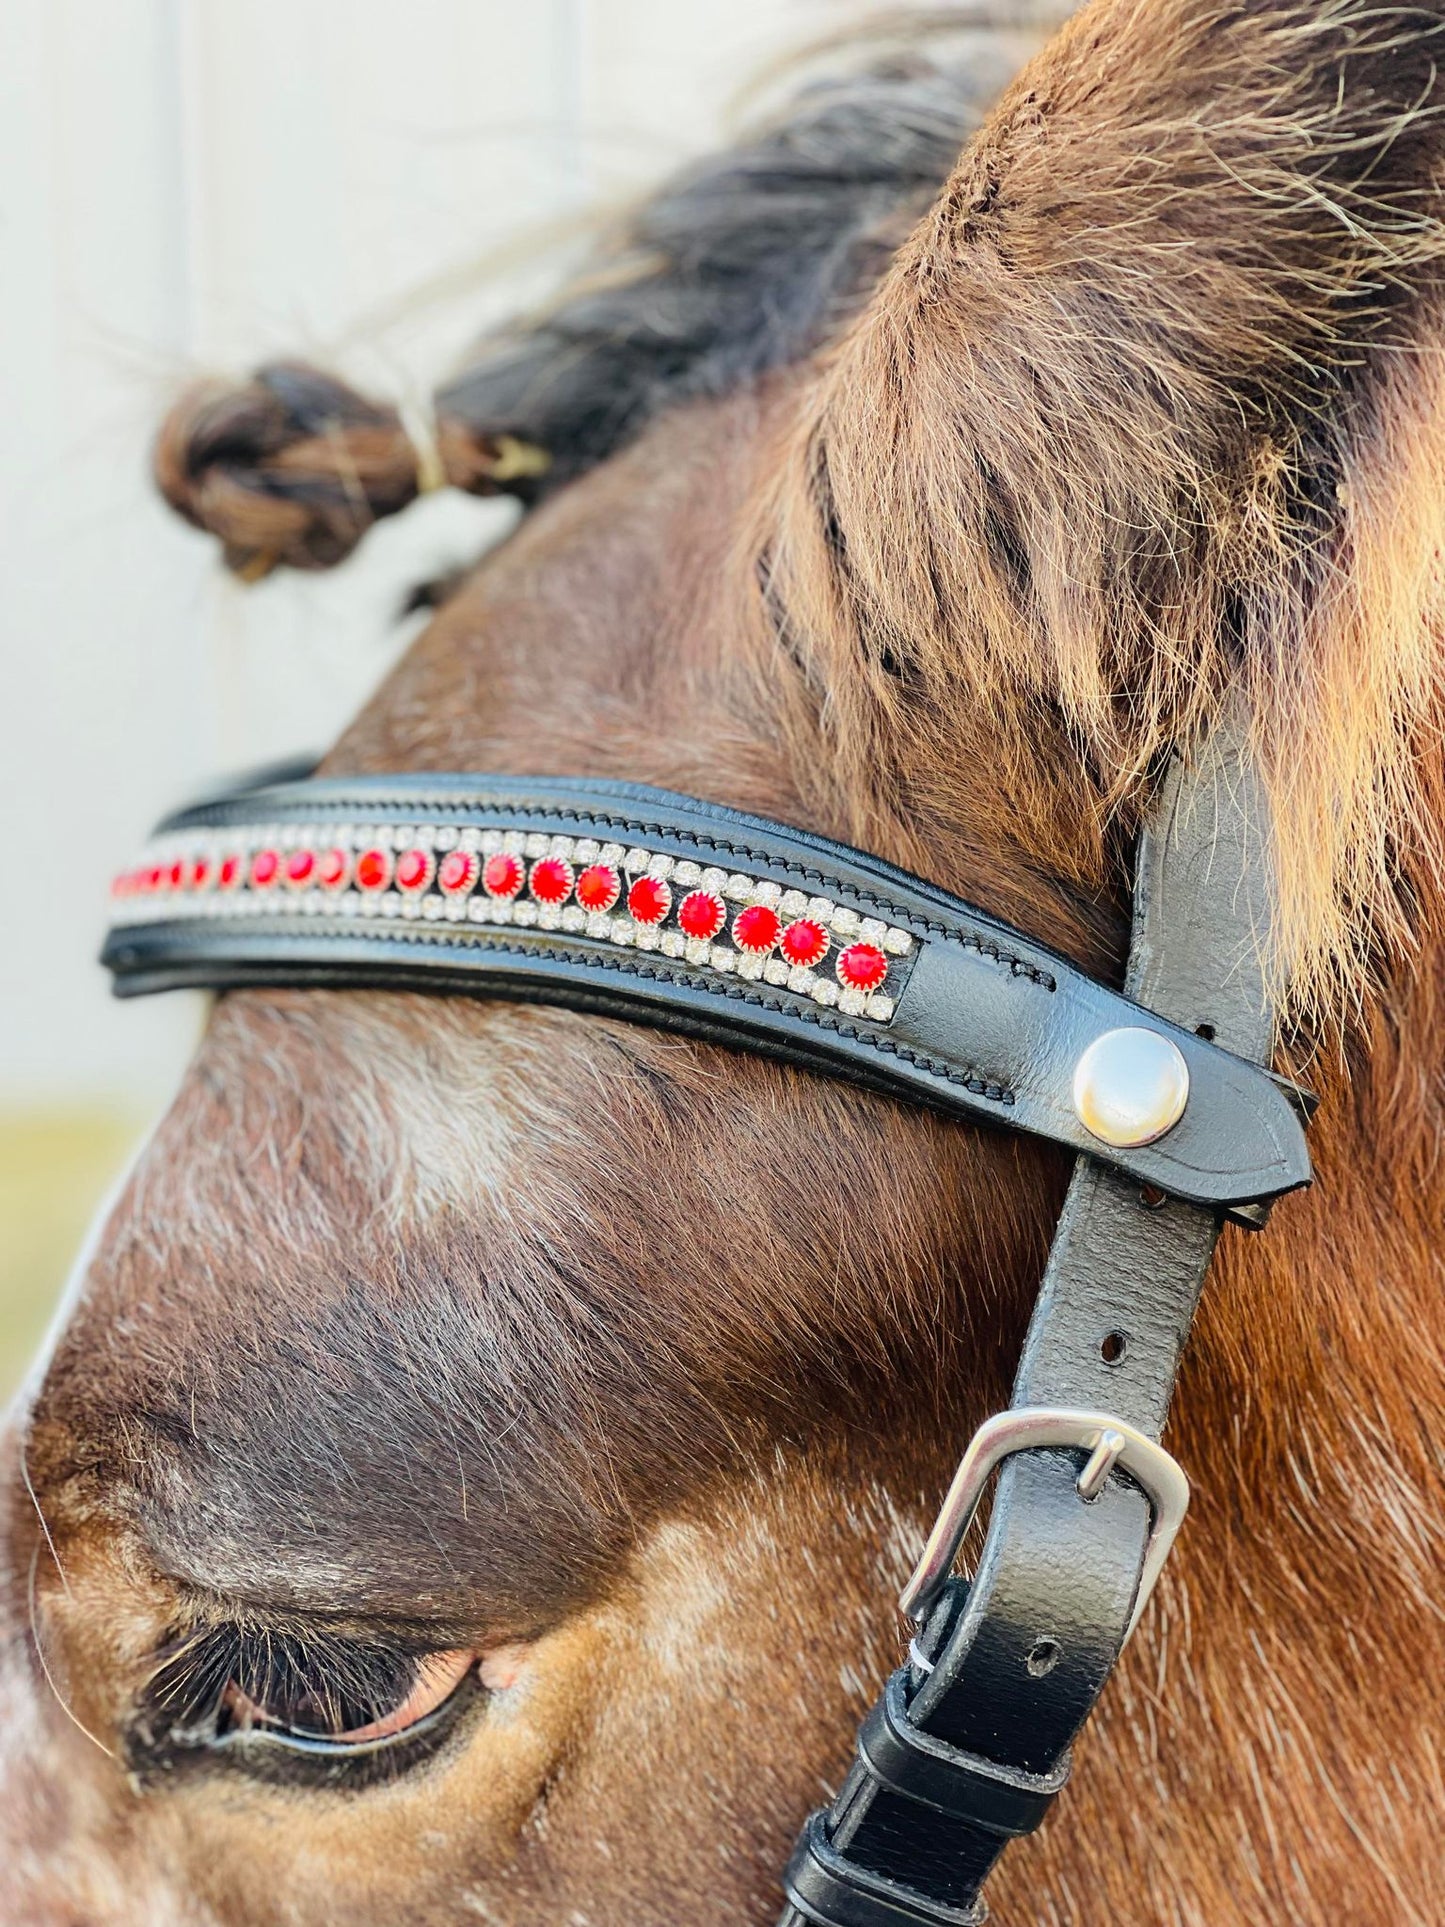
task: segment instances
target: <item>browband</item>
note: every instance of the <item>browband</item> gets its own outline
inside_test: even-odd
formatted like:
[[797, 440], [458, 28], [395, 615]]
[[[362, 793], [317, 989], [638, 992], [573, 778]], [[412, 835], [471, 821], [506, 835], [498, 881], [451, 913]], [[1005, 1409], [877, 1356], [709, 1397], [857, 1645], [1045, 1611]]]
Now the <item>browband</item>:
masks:
[[[406, 988], [564, 1004], [758, 1051], [965, 1116], [1022, 1130], [1107, 1162], [1140, 1184], [1258, 1223], [1258, 1206], [1309, 1181], [1304, 1095], [1262, 1068], [1098, 983], [1043, 945], [939, 888], [854, 849], [705, 802], [637, 785], [535, 777], [394, 775], [281, 783], [212, 797], [165, 820], [135, 867], [117, 880], [104, 959], [122, 996], [180, 987], [297, 986]], [[1217, 974], [1258, 975], [1254, 956], [1215, 957]]]

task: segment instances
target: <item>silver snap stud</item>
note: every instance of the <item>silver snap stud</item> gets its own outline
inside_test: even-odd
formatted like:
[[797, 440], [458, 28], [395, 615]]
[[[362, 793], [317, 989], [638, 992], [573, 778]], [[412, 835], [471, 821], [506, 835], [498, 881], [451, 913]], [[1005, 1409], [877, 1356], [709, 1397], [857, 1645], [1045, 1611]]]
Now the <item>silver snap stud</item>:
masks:
[[1094, 1040], [1078, 1059], [1073, 1078], [1073, 1104], [1079, 1120], [1092, 1135], [1110, 1146], [1125, 1148], [1144, 1146], [1159, 1139], [1175, 1125], [1184, 1112], [1189, 1092], [1189, 1068], [1179, 1048], [1166, 1036], [1141, 1026], [1113, 1029]]

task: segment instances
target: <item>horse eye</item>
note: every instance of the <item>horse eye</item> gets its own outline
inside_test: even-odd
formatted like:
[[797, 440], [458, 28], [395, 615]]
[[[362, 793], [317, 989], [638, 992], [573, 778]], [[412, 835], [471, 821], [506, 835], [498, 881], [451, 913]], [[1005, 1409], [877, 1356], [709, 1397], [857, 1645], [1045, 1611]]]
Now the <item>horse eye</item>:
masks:
[[159, 1655], [135, 1723], [141, 1754], [168, 1758], [184, 1752], [229, 1753], [246, 1763], [280, 1754], [344, 1764], [348, 1758], [372, 1755], [438, 1729], [448, 1709], [458, 1703], [478, 1661], [475, 1650], [459, 1648], [420, 1653], [389, 1643], [357, 1640], [326, 1632], [300, 1635], [251, 1626], [226, 1625], [176, 1637]]
[[260, 1731], [280, 1738], [358, 1747], [401, 1737], [439, 1709], [472, 1669], [477, 1655], [470, 1650], [456, 1649], [424, 1656], [409, 1663], [410, 1683], [398, 1672], [389, 1680], [377, 1686], [340, 1688], [317, 1676], [282, 1681], [259, 1688], [245, 1683], [245, 1675], [230, 1680], [223, 1691], [220, 1711], [224, 1731], [250, 1733]]

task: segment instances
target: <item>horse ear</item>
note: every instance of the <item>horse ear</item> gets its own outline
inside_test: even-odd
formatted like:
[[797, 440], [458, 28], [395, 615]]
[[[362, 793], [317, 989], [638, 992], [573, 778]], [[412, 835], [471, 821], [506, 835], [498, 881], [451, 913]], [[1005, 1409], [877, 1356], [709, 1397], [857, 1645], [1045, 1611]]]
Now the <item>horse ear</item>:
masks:
[[347, 557], [376, 520], [397, 513], [432, 487], [453, 486], [475, 494], [526, 493], [548, 465], [545, 453], [506, 435], [482, 433], [460, 417], [439, 413], [432, 434], [408, 426], [398, 409], [367, 400], [340, 380], [302, 365], [285, 362], [264, 368], [243, 384], [202, 383], [181, 396], [162, 425], [154, 451], [154, 474], [163, 496], [186, 520], [220, 538], [228, 567], [250, 581], [281, 565], [308, 570], [327, 569]]
[[1197, 0], [1095, 0], [1026, 68], [974, 141], [812, 390], [770, 513], [769, 591], [791, 636], [862, 662], [875, 700], [943, 718], [983, 699], [1002, 715], [1049, 706], [1079, 743], [1107, 805], [1130, 799], [1159, 758], [1243, 686], [1284, 849], [1283, 954], [1308, 990], [1379, 935], [1407, 936], [1388, 854], [1418, 829], [1418, 764], [1401, 750], [1428, 742], [1438, 696], [1439, 382], [1442, 229], [1431, 208], [1445, 143], [1440, 3], [1380, 17], [1367, 0], [1271, 0], [1227, 14]]

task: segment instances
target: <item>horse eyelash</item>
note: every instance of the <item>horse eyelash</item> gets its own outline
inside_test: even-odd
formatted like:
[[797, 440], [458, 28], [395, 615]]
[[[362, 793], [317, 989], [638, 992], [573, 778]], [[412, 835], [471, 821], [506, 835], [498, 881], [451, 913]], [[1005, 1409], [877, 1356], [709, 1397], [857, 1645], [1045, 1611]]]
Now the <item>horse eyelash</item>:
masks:
[[137, 1730], [144, 1743], [201, 1746], [221, 1738], [227, 1726], [226, 1691], [232, 1685], [259, 1706], [275, 1714], [275, 1730], [337, 1735], [383, 1716], [403, 1700], [414, 1685], [423, 1654], [394, 1642], [363, 1641], [327, 1632], [290, 1633], [242, 1622], [179, 1631], [160, 1650], [141, 1698]]

